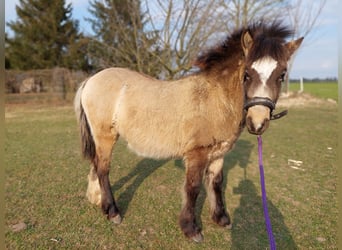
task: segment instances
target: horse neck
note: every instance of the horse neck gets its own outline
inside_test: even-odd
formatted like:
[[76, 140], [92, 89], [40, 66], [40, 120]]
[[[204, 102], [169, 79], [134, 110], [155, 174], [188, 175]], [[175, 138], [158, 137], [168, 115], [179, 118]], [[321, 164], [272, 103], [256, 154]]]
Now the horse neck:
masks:
[[203, 72], [181, 79], [179, 83], [182, 89], [183, 96], [186, 97], [188, 105], [190, 105], [199, 112], [215, 114], [217, 119], [223, 121], [229, 117], [234, 120], [234, 124], [239, 124], [243, 118], [243, 108], [244, 98], [243, 85], [240, 80], [240, 70], [235, 70], [230, 74], [208, 74]]
[[244, 99], [244, 88], [242, 80], [243, 75], [244, 71], [244, 61], [240, 58], [234, 58], [226, 63], [226, 67], [218, 70], [213, 70], [209, 72], [203, 73], [204, 78], [205, 78], [209, 85], [214, 86], [219, 88], [223, 94], [231, 104], [243, 105]]

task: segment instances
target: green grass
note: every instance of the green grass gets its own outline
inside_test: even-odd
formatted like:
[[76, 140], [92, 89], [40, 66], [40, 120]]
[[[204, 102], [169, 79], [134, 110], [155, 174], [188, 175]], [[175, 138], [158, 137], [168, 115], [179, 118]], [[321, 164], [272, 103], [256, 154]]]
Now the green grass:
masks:
[[[318, 83], [304, 82], [304, 92], [323, 99], [327, 99], [329, 98], [337, 101], [338, 99], [338, 86], [337, 82], [324, 82]], [[289, 90], [292, 91], [299, 91], [300, 89], [300, 84], [298, 83], [290, 83], [290, 87]]]
[[[184, 176], [184, 170], [180, 160], [158, 161], [138, 157], [127, 149], [123, 141], [119, 141], [113, 156], [112, 170], [110, 175], [112, 186], [118, 204], [125, 218], [120, 226], [115, 226], [107, 221], [98, 207], [91, 205], [85, 198], [89, 163], [81, 159], [78, 133], [73, 111], [71, 107], [59, 107], [55, 108], [34, 106], [28, 107], [19, 106], [6, 111], [5, 171], [6, 177], [5, 188], [6, 198], [5, 209], [6, 222], [5, 229], [5, 244], [8, 249], [265, 249], [269, 246], [263, 216], [259, 180], [256, 137], [244, 132], [233, 150], [225, 159], [224, 170], [226, 177], [224, 184], [226, 204], [233, 221], [233, 227], [230, 231], [218, 227], [210, 221], [208, 203], [203, 191], [197, 203], [198, 216], [205, 238], [203, 244], [196, 244], [188, 240], [182, 235], [177, 222], [181, 204], [181, 192]], [[278, 249], [337, 249], [337, 220], [338, 214], [336, 188], [337, 180], [337, 108], [330, 105], [310, 108], [290, 108], [288, 116], [273, 123], [263, 137], [264, 145], [264, 162], [269, 211]], [[25, 222], [28, 228], [19, 232], [13, 232], [10, 227], [20, 222]], [[297, 170], [288, 166], [288, 159], [300, 160], [304, 163]]]

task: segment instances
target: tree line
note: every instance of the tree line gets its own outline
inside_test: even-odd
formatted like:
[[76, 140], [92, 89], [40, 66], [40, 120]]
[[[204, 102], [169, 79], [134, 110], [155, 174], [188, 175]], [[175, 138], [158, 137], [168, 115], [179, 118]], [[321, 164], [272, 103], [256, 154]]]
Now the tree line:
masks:
[[5, 35], [5, 63], [6, 69], [15, 69], [24, 70], [63, 67], [74, 70], [93, 72], [112, 66], [126, 67], [156, 77], [164, 79], [171, 79], [185, 75], [193, 70], [192, 62], [205, 47], [215, 44], [234, 29], [246, 26], [249, 22], [262, 19], [268, 21], [282, 19], [294, 28], [296, 37], [309, 34], [313, 27], [324, 5], [327, 0], [312, 1], [312, 6], [303, 6], [300, 0], [267, 0], [263, 1], [255, 0], [90, 0], [88, 10], [91, 16], [84, 21], [89, 23], [94, 35], [90, 36], [82, 33], [79, 27], [79, 20], [75, 20], [72, 16], [72, 3], [67, 4], [65, 0], [20, 0], [16, 7], [17, 19], [6, 24], [13, 32], [13, 36]]
[[[337, 83], [338, 81], [337, 77], [327, 77], [325, 78], [302, 78], [303, 82], [319, 83], [326, 82], [333, 83]], [[300, 79], [290, 79], [290, 82], [299, 82], [302, 80]]]

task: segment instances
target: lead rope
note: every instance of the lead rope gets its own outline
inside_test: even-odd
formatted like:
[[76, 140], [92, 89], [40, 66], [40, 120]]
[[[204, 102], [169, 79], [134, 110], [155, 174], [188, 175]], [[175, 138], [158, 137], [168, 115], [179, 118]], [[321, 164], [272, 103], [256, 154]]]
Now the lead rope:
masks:
[[270, 221], [267, 205], [267, 201], [265, 185], [264, 174], [263, 164], [262, 157], [262, 140], [261, 135], [258, 135], [257, 140], [258, 138], [258, 147], [259, 163], [260, 181], [261, 185], [262, 197], [263, 209], [266, 226], [268, 236], [271, 250], [275, 250], [276, 248], [275, 240], [273, 235], [271, 222]]

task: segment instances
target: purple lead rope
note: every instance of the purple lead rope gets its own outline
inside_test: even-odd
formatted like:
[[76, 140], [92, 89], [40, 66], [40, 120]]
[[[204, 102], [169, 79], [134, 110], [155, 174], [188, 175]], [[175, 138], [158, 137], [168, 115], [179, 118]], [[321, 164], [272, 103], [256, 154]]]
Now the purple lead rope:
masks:
[[267, 203], [266, 191], [265, 186], [264, 173], [262, 157], [262, 139], [260, 135], [257, 137], [258, 141], [258, 147], [259, 163], [260, 179], [262, 195], [263, 208], [265, 221], [266, 225], [267, 232], [269, 240], [271, 250], [275, 250], [276, 248], [276, 246], [272, 230], [272, 226], [270, 220], [268, 212]]

